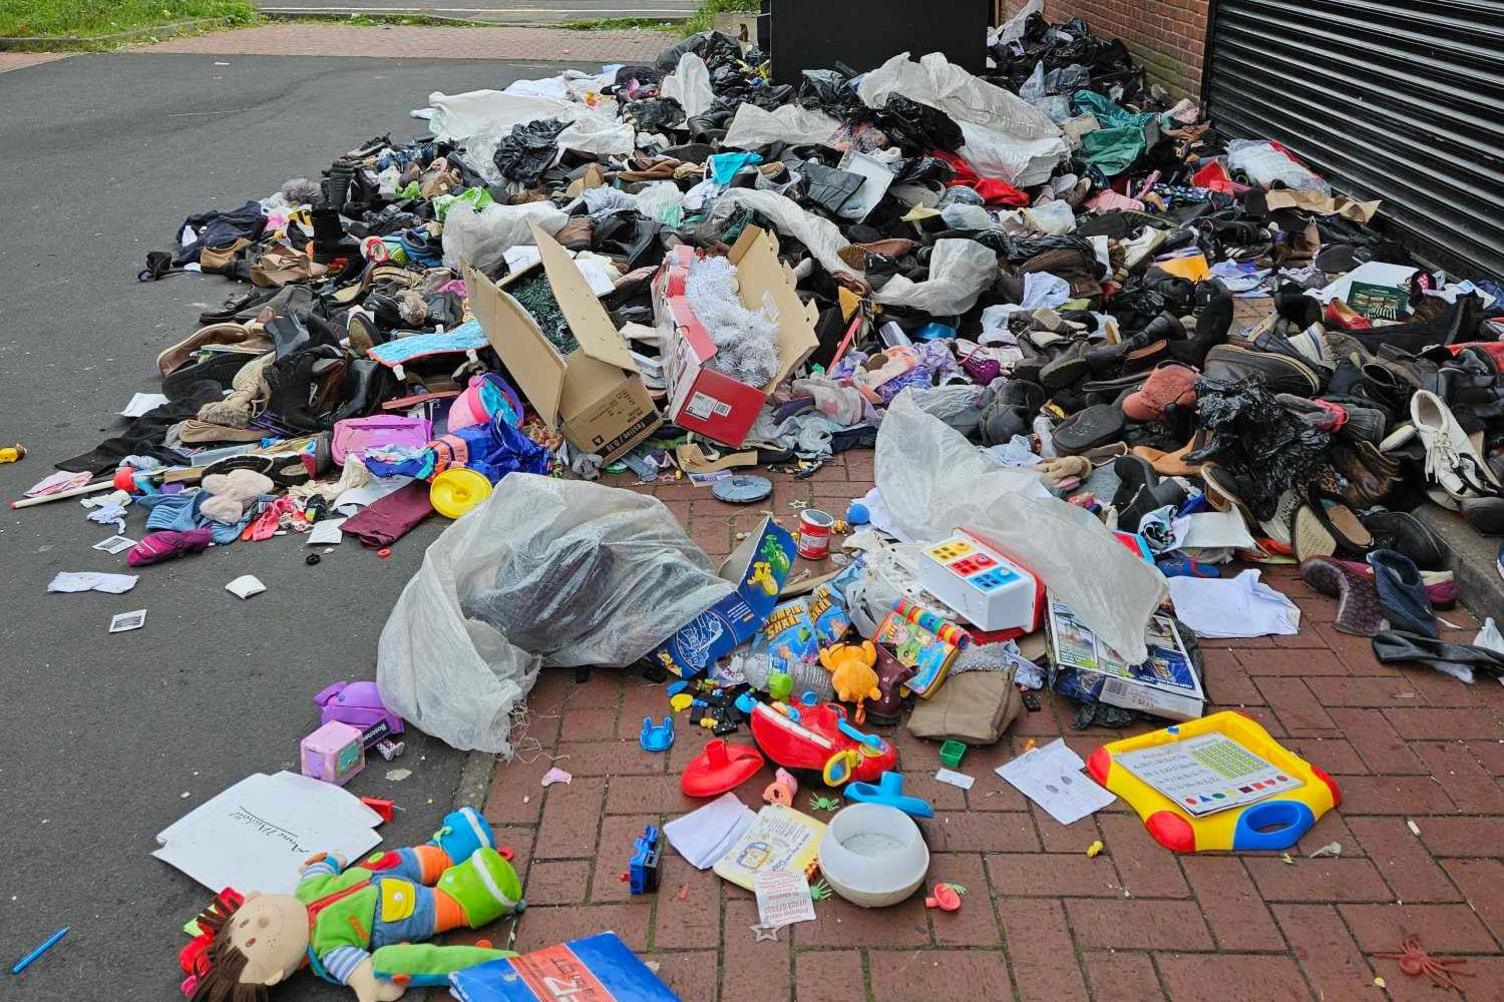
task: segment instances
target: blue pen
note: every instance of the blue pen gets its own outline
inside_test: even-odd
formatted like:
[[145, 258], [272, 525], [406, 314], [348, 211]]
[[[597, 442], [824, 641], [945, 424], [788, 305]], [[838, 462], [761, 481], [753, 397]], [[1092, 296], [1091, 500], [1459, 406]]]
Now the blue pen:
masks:
[[25, 956], [12, 967], [12, 975], [19, 974], [48, 950], [55, 945], [69, 932], [69, 926], [64, 926]]

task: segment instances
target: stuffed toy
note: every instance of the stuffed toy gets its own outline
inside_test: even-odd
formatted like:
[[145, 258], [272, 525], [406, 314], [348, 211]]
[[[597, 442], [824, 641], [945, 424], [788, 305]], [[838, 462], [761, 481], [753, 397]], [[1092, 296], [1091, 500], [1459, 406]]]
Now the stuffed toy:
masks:
[[878, 656], [872, 641], [864, 641], [860, 644], [839, 643], [820, 650], [819, 661], [831, 674], [831, 680], [840, 701], [856, 703], [855, 723], [862, 724], [865, 720], [865, 699], [881, 699], [882, 693], [873, 667]]
[[318, 977], [353, 988], [359, 1002], [393, 1002], [411, 986], [447, 986], [449, 973], [515, 954], [479, 946], [440, 946], [421, 942], [446, 931], [464, 927], [475, 929], [524, 908], [519, 878], [510, 863], [497, 852], [490, 826], [473, 807], [449, 813], [439, 831], [424, 845], [376, 853], [351, 867], [332, 853], [311, 856], [293, 895], [246, 893], [238, 905], [232, 893], [222, 893], [197, 921], [208, 938], [183, 961], [192, 974], [185, 986], [193, 1002], [262, 1002], [269, 990], [307, 965]]

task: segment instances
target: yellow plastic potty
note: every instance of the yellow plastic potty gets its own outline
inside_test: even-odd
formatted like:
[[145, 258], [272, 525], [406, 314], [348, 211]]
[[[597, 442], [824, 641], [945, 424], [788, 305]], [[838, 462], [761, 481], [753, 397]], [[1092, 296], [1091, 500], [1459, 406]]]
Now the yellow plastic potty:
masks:
[[434, 478], [430, 488], [430, 502], [436, 511], [451, 519], [457, 519], [490, 495], [493, 490], [492, 484], [484, 475], [465, 467], [455, 467], [445, 471]]

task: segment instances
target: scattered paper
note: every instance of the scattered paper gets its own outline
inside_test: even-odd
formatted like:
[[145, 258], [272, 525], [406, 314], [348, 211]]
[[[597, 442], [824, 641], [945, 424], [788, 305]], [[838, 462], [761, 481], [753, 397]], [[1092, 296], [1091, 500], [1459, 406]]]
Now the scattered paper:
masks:
[[975, 781], [974, 777], [941, 767], [935, 775], [935, 779], [943, 783], [965, 790], [971, 789]]
[[381, 816], [341, 787], [285, 771], [273, 775], [253, 774], [201, 805], [155, 836], [161, 848], [151, 853], [214, 891], [229, 886], [290, 895], [297, 886], [301, 864], [315, 852], [333, 852], [356, 860], [381, 841], [373, 829], [381, 823]]
[[756, 814], [731, 793], [726, 793], [702, 807], [665, 824], [664, 832], [671, 846], [694, 867], [701, 870], [708, 869], [727, 852], [756, 818]]
[[343, 536], [341, 529], [346, 520], [345, 518], [324, 518], [316, 522], [305, 538], [305, 545], [339, 545], [342, 541]]
[[572, 779], [572, 774], [564, 770], [557, 767], [553, 767], [541, 778], [541, 785], [546, 788], [558, 783], [567, 784], [571, 783]]
[[354, 514], [361, 508], [365, 507], [405, 486], [413, 478], [402, 476], [395, 476], [384, 478], [376, 478], [361, 486], [349, 489], [338, 496], [331, 507], [335, 510], [348, 515]]
[[1167, 582], [1178, 618], [1201, 638], [1241, 638], [1271, 635], [1295, 635], [1299, 632], [1300, 610], [1288, 597], [1260, 581], [1260, 570], [1248, 569], [1232, 578], [1208, 579], [1189, 577], [1171, 577]]
[[714, 872], [719, 876], [747, 890], [755, 890], [755, 881], [760, 873], [781, 870], [802, 872], [813, 863], [827, 828], [826, 824], [784, 805], [768, 804], [759, 811], [754, 821], [714, 865]]
[[74, 593], [90, 591], [97, 591], [110, 594], [120, 594], [130, 591], [136, 584], [139, 578], [135, 575], [94, 572], [69, 572], [63, 571], [57, 573], [49, 583], [47, 589], [48, 593]]
[[776, 929], [800, 922], [813, 921], [816, 917], [808, 881], [804, 874], [798, 871], [779, 870], [761, 872], [757, 876], [754, 890], [761, 926]]
[[404, 780], [412, 775], [412, 770], [405, 768], [400, 768], [387, 771], [385, 777], [388, 781], [399, 782]]
[[128, 418], [137, 418], [168, 402], [168, 398], [163, 394], [144, 393], [136, 392], [119, 415]]
[[136, 541], [122, 535], [116, 534], [93, 545], [91, 549], [100, 550], [112, 554], [117, 554], [134, 546]]
[[131, 631], [143, 627], [148, 613], [143, 609], [115, 615], [111, 620], [108, 633], [115, 633]]
[[266, 585], [253, 575], [243, 575], [226, 584], [225, 589], [243, 600], [266, 591]]
[[1085, 762], [1058, 737], [1055, 741], [1027, 752], [995, 770], [997, 774], [1043, 808], [1061, 825], [1069, 825], [1113, 803], [1117, 798], [1081, 772]]

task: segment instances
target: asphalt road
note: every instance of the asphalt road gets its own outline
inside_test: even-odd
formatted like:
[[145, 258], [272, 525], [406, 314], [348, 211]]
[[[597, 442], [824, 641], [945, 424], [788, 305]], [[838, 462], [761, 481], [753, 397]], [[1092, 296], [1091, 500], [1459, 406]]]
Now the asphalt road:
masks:
[[[150, 855], [156, 833], [197, 804], [250, 773], [296, 769], [298, 739], [318, 724], [310, 697], [334, 679], [372, 678], [377, 637], [394, 600], [442, 526], [431, 523], [398, 544], [389, 561], [347, 542], [312, 568], [297, 538], [238, 544], [145, 570], [128, 595], [45, 593], [57, 570], [124, 571], [124, 560], [90, 548], [112, 530], [87, 522], [76, 500], [23, 511], [0, 510], [0, 962], [0, 998], [22, 1002], [107, 999], [161, 1002], [178, 997], [180, 929], [208, 900], [209, 892]], [[166, 247], [189, 212], [269, 194], [290, 176], [314, 176], [338, 154], [375, 134], [415, 135], [423, 124], [406, 116], [435, 88], [455, 92], [556, 72], [560, 65], [327, 58], [92, 54], [0, 74], [0, 146], [7, 167], [0, 258], [0, 440], [23, 442], [31, 452], [22, 463], [0, 466], [0, 497], [10, 499], [50, 472], [52, 461], [81, 453], [115, 432], [118, 412], [135, 391], [153, 391], [156, 352], [192, 331], [197, 313], [235, 288], [221, 278], [179, 275], [154, 284], [135, 280], [148, 251]], [[350, 786], [355, 793], [394, 798], [406, 811], [383, 830], [389, 846], [424, 840], [451, 804], [465, 757], [410, 730], [405, 757], [390, 765], [377, 758]], [[275, 992], [277, 999], [318, 1000], [353, 997], [304, 974]], [[8, 967], [63, 924], [72, 926], [67, 939], [18, 977]], [[246, 572], [257, 575], [270, 590], [243, 602], [223, 585]], [[140, 631], [108, 635], [111, 615], [139, 608], [149, 613]], [[139, 539], [144, 514], [133, 512], [126, 531]], [[397, 766], [413, 770], [404, 781], [385, 779]]]
[[543, 25], [582, 20], [632, 18], [650, 18], [676, 21], [685, 19], [699, 6], [699, 0], [461, 0], [414, 2], [399, 0], [266, 0], [257, 5], [265, 11], [312, 13], [340, 16], [360, 13], [373, 14], [414, 14], [513, 25]]

